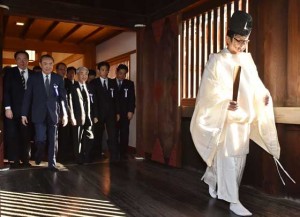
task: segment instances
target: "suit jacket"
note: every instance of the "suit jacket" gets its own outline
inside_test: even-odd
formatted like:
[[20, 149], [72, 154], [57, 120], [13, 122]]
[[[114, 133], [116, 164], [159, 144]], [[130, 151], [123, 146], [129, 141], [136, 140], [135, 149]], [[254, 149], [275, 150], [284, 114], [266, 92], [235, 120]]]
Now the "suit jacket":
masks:
[[[122, 85], [118, 88], [118, 93], [120, 109], [120, 114], [123, 115], [127, 115], [128, 112], [130, 112], [134, 113], [136, 105], [135, 102], [136, 98], [135, 95], [135, 91], [134, 82], [130, 81], [132, 80], [125, 79], [122, 81]], [[116, 83], [116, 85], [118, 85], [117, 80], [118, 79], [114, 79], [114, 80]]]
[[[82, 125], [88, 126], [92, 126], [91, 115], [91, 102], [88, 87], [86, 86], [87, 89], [83, 90], [85, 91], [85, 95], [84, 97], [84, 94], [82, 94], [81, 88], [78, 82], [74, 84], [70, 91], [68, 95], [68, 99], [70, 111], [70, 117], [74, 124], [75, 123], [79, 126], [84, 126]], [[84, 98], [86, 96], [86, 100]]]
[[67, 103], [66, 98], [66, 92], [64, 88], [64, 85], [62, 77], [54, 73], [51, 73], [49, 96], [48, 97], [45, 89], [44, 80], [42, 72], [34, 73], [28, 80], [27, 84], [27, 88], [25, 92], [24, 97], [22, 108], [22, 116], [28, 116], [31, 109], [32, 115], [32, 123], [43, 123], [46, 119], [48, 113], [50, 114], [51, 120], [54, 124], [57, 124], [59, 120], [59, 116], [63, 116], [63, 115], [67, 116], [66, 111], [66, 107]]
[[72, 92], [73, 85], [78, 84], [77, 80], [76, 82], [75, 80], [73, 84], [72, 81], [66, 78], [64, 80], [64, 86], [68, 94], [70, 93], [71, 90]]
[[117, 91], [118, 86], [117, 88], [116, 82], [112, 79], [108, 79], [108, 90], [105, 90], [105, 89], [102, 85], [100, 78], [95, 78], [97, 79], [92, 80], [89, 85], [93, 100], [94, 101], [93, 106], [93, 110], [92, 114], [93, 118], [97, 117], [99, 121], [103, 122], [106, 118], [116, 118], [116, 114], [120, 114], [118, 94]]
[[[19, 118], [21, 115], [21, 109], [23, 101], [23, 99], [25, 91], [23, 87], [22, 80], [18, 67], [15, 67], [8, 69], [4, 76], [4, 92], [3, 101], [4, 107], [6, 107], [10, 106], [12, 110], [13, 114], [15, 118]], [[32, 70], [28, 69], [28, 79], [32, 76], [33, 72]]]

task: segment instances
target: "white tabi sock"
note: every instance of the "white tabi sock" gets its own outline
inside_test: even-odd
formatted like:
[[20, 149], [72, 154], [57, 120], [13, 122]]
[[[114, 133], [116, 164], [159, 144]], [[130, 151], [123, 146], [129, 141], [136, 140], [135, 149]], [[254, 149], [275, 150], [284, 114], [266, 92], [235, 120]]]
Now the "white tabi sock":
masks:
[[237, 203], [230, 203], [230, 210], [236, 214], [240, 216], [250, 216], [253, 214], [248, 210], [239, 202]]

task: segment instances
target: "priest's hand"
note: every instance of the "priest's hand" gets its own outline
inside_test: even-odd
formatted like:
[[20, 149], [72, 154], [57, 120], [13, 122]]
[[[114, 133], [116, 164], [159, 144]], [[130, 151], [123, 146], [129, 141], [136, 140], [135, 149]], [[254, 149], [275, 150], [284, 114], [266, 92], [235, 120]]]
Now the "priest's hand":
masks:
[[236, 111], [238, 109], [238, 105], [236, 101], [230, 101], [229, 103], [228, 110], [232, 111]]
[[264, 103], [266, 107], [269, 103], [269, 96], [267, 94], [264, 98]]

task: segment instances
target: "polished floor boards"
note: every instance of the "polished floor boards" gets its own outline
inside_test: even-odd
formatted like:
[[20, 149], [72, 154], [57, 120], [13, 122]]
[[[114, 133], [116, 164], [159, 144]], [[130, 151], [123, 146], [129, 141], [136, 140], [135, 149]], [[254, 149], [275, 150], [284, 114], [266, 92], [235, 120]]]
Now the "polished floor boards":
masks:
[[[134, 159], [116, 164], [111, 164], [103, 162], [86, 165], [60, 165], [60, 172], [53, 172], [42, 167], [33, 167], [26, 169], [13, 169], [0, 173], [0, 216], [72, 216], [84, 217], [93, 216], [108, 216], [119, 217], [123, 216], [146, 217], [216, 217], [237, 216], [230, 212], [226, 202], [210, 198], [207, 191], [207, 187], [201, 180], [202, 175], [198, 172], [170, 167], [147, 161], [139, 161]], [[241, 200], [248, 209], [253, 212], [253, 216], [281, 217], [285, 216], [292, 217], [300, 216], [300, 202], [270, 197], [253, 189], [242, 186], [241, 191]]]

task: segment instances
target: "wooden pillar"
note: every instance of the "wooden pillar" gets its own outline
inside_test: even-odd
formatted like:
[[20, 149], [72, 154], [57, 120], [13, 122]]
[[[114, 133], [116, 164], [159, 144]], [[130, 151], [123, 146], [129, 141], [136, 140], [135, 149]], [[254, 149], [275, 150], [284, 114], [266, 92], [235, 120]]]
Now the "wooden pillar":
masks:
[[137, 119], [136, 130], [137, 139], [136, 142], [136, 152], [137, 156], [145, 157], [145, 150], [143, 142], [143, 129], [142, 131], [143, 123], [143, 84], [143, 53], [144, 55], [143, 48], [144, 43], [145, 28], [141, 28], [136, 30], [137, 36], [137, 67], [136, 72], [137, 70], [136, 81], [136, 94], [137, 92], [136, 99], [136, 105], [137, 103], [136, 110]]
[[87, 67], [89, 69], [95, 69], [96, 67], [96, 46], [93, 44], [88, 44], [87, 46], [86, 44], [84, 51], [85, 49], [83, 56], [84, 54], [83, 59], [83, 66]]
[[[4, 24], [3, 19], [5, 11], [9, 9], [6, 5], [4, 5], [0, 4], [0, 70], [2, 75], [2, 67], [3, 61], [2, 63], [3, 57], [2, 55], [3, 51], [4, 31]], [[9, 169], [4, 165], [4, 157], [3, 138], [3, 118], [1, 115], [0, 126], [0, 171]], [[3, 79], [2, 81], [3, 76], [0, 76], [0, 88], [3, 89]], [[2, 90], [0, 93], [0, 105], [2, 108]]]
[[288, 35], [287, 42], [287, 71], [286, 69], [287, 77], [287, 83], [286, 106], [295, 106], [299, 107], [300, 105], [299, 83], [300, 73], [299, 55], [300, 43], [299, 34], [300, 36], [300, 20], [299, 22], [300, 17], [299, 12], [300, 8], [300, 4], [298, 0], [288, 0], [288, 13], [287, 17], [288, 19], [287, 26], [288, 30], [287, 31]]

